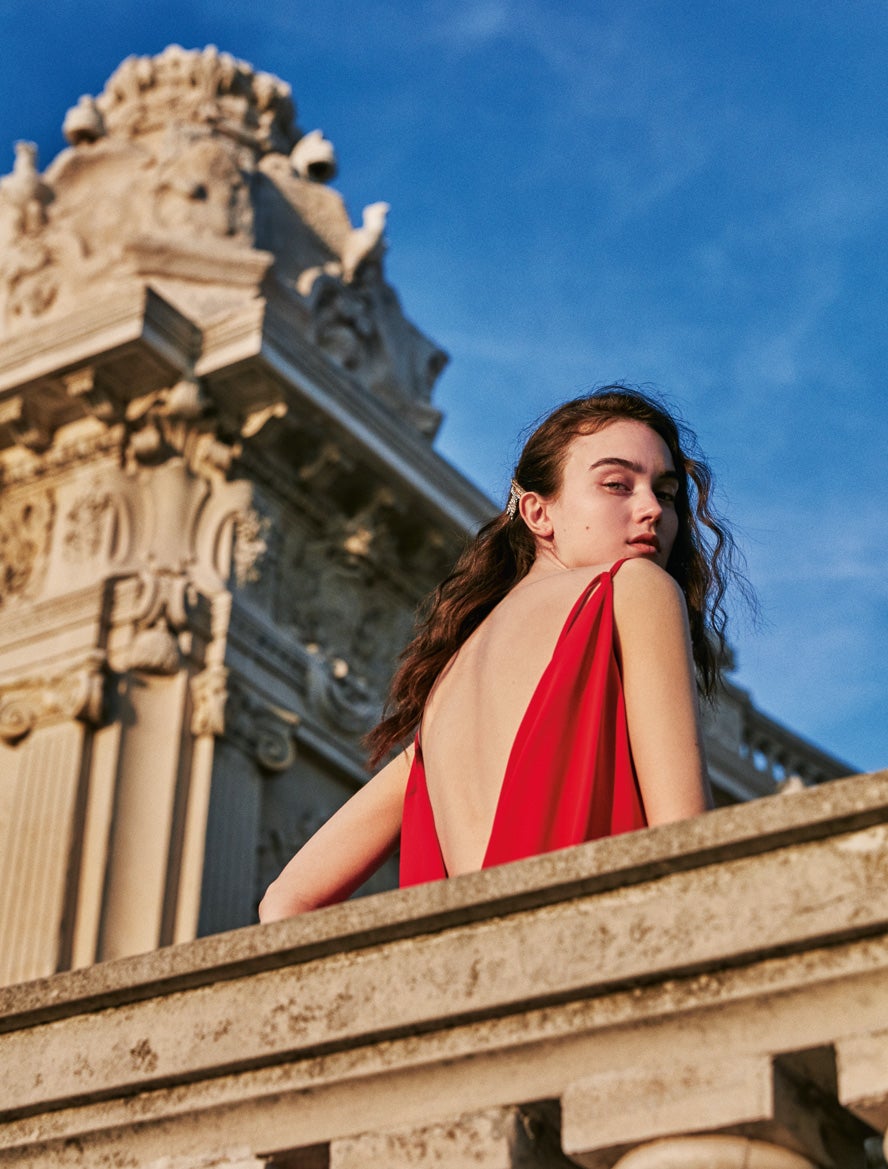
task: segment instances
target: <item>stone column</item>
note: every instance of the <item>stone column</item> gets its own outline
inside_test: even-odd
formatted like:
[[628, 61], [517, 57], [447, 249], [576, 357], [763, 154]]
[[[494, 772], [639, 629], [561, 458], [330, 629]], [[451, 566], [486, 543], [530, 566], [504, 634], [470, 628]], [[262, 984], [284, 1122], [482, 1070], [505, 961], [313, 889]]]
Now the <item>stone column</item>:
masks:
[[85, 746], [89, 738], [86, 724], [100, 719], [102, 707], [102, 655], [93, 655], [84, 664], [56, 676], [34, 676], [0, 689], [0, 939], [0, 984], [52, 974], [72, 948], [72, 899], [69, 876], [73, 853], [77, 852], [89, 758]]

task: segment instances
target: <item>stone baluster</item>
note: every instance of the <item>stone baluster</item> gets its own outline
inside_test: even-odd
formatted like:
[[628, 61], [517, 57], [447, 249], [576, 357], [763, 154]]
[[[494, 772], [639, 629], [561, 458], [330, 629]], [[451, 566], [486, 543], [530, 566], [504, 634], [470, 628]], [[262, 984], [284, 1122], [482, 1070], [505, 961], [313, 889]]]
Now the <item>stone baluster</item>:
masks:
[[817, 1169], [815, 1163], [797, 1153], [767, 1142], [729, 1135], [705, 1135], [662, 1139], [638, 1147], [625, 1154], [616, 1164], [613, 1169]]

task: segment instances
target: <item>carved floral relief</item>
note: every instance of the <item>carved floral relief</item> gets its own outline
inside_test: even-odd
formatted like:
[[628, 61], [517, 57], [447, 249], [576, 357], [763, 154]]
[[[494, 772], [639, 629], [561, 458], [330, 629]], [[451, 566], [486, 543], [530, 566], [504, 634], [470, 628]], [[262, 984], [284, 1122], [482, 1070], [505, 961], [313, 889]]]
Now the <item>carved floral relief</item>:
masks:
[[66, 560], [74, 562], [83, 562], [98, 557], [106, 534], [108, 521], [113, 513], [112, 496], [95, 483], [91, 489], [78, 497], [66, 512], [62, 537], [63, 555]]
[[55, 506], [54, 495], [48, 490], [4, 500], [0, 507], [0, 606], [15, 598], [34, 595], [39, 589], [47, 564]]
[[412, 631], [412, 605], [387, 585], [371, 557], [374, 541], [373, 530], [363, 524], [338, 521], [321, 537], [312, 537], [296, 524], [289, 530], [280, 563], [275, 609], [276, 620], [292, 630], [311, 656], [307, 676], [307, 698], [317, 714], [327, 723], [359, 734], [375, 722], [399, 654]]

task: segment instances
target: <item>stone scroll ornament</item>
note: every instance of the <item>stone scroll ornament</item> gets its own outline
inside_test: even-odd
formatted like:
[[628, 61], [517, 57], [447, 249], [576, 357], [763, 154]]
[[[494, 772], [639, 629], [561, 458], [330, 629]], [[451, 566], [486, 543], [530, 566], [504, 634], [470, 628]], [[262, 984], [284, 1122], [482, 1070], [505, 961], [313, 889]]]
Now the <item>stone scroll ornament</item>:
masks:
[[11, 745], [18, 743], [41, 725], [74, 719], [97, 725], [102, 721], [104, 701], [104, 654], [97, 651], [65, 671], [55, 674], [38, 676], [0, 690], [0, 739]]
[[294, 712], [264, 701], [253, 693], [247, 684], [221, 665], [211, 664], [191, 680], [192, 711], [191, 730], [195, 736], [210, 734], [226, 738], [254, 760], [264, 772], [279, 773], [288, 769], [296, 758], [295, 738], [300, 722], [299, 716]]

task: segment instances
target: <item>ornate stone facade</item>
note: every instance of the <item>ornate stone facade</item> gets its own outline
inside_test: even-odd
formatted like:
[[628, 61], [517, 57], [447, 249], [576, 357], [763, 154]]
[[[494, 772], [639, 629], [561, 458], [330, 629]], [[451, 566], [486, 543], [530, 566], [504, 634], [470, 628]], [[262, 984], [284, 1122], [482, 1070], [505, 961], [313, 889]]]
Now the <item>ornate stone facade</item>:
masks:
[[438, 418], [429, 394], [446, 356], [405, 318], [383, 272], [385, 204], [373, 204], [353, 228], [340, 195], [325, 185], [337, 169], [333, 148], [319, 132], [299, 132], [287, 85], [213, 49], [191, 53], [172, 47], [158, 57], [124, 61], [98, 99], [83, 98], [65, 120], [69, 147], [40, 175], [33, 147], [20, 143], [13, 174], [0, 182], [0, 851], [10, 858], [0, 916], [0, 980], [13, 982], [251, 922], [260, 890], [289, 849], [364, 780], [360, 737], [372, 723], [417, 601], [451, 562], [466, 531], [485, 515], [490, 504], [430, 450]]

